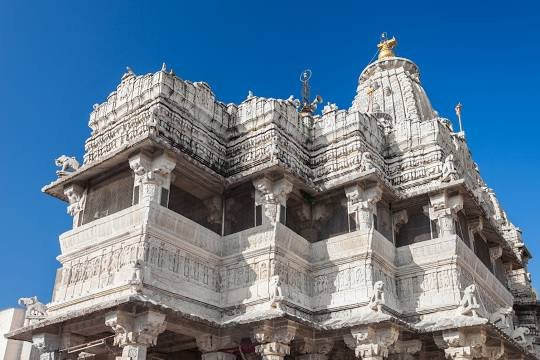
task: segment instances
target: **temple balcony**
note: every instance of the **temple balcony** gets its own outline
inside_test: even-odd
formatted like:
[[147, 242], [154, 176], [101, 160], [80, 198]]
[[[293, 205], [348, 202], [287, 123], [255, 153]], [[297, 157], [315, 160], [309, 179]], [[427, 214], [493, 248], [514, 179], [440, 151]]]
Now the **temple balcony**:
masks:
[[62, 265], [58, 272], [50, 310], [52, 315], [86, 306], [92, 306], [143, 295], [175, 309], [184, 310], [220, 321], [222, 311], [240, 306], [254, 306], [271, 300], [273, 276], [278, 275], [284, 303], [311, 314], [349, 311], [366, 305], [376, 280], [385, 283], [386, 308], [390, 311], [407, 315], [431, 313], [453, 309], [458, 305], [462, 290], [470, 284], [476, 284], [481, 305], [489, 312], [512, 305], [512, 295], [458, 235], [437, 238], [396, 248], [392, 242], [375, 229], [353, 231], [311, 243], [281, 223], [264, 224], [223, 236], [159, 204], [151, 203], [146, 205], [138, 204], [75, 228], [59, 236], [62, 254], [58, 258]]

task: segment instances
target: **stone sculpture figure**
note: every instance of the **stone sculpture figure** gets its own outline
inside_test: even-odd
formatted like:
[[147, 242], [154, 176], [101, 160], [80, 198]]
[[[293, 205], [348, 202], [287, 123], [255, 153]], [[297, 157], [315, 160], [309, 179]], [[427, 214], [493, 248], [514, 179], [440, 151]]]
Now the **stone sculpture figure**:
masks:
[[451, 181], [456, 180], [458, 176], [455, 168], [454, 161], [454, 157], [452, 153], [445, 158], [442, 170], [442, 176], [441, 181], [443, 182], [447, 182]]
[[40, 302], [38, 300], [36, 296], [26, 298], [21, 298], [18, 300], [18, 304], [26, 306], [26, 313], [25, 315], [26, 319], [44, 319], [47, 315], [47, 306]]
[[361, 156], [361, 160], [360, 171], [363, 172], [373, 169], [373, 163], [371, 155], [368, 151], [364, 151]]
[[385, 303], [384, 290], [384, 283], [381, 281], [377, 281], [376, 283], [375, 281], [373, 288], [373, 292], [369, 300], [369, 302], [368, 307], [373, 310], [378, 312], [382, 312], [382, 307]]
[[464, 289], [464, 294], [460, 302], [460, 304], [457, 310], [460, 315], [471, 315], [474, 317], [478, 317], [478, 310], [480, 307], [477, 301], [476, 293], [476, 287], [473, 283]]
[[275, 275], [270, 278], [270, 289], [271, 306], [275, 308], [279, 307], [279, 303], [283, 300], [283, 296], [281, 286], [281, 281], [279, 277], [279, 275]]
[[511, 316], [513, 310], [510, 306], [509, 308], [500, 308], [496, 311], [490, 315], [489, 321], [500, 328], [503, 329], [511, 328], [512, 327]]
[[513, 331], [511, 336], [513, 340], [526, 347], [530, 344], [526, 337], [530, 332], [529, 328], [523, 327], [517, 327]]
[[55, 165], [61, 169], [57, 170], [56, 174], [60, 177], [66, 176], [67, 175], [71, 172], [73, 172], [79, 169], [80, 165], [78, 161], [77, 161], [75, 157], [69, 157], [65, 155], [62, 155], [55, 160]]

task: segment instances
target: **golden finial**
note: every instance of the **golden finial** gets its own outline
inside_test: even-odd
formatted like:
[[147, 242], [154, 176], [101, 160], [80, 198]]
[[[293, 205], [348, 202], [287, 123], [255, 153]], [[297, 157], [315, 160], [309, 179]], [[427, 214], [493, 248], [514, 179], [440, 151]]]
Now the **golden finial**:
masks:
[[381, 39], [377, 47], [379, 51], [378, 60], [387, 59], [385, 58], [395, 57], [393, 50], [397, 45], [397, 41], [394, 36], [390, 39], [387, 38], [387, 35], [384, 31], [381, 35]]

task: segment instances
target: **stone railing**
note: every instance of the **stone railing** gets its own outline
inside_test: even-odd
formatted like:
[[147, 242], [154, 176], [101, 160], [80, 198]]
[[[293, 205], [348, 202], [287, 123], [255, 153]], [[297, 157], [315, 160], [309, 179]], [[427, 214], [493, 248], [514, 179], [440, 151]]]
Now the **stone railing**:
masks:
[[502, 307], [512, 306], [512, 295], [465, 244], [457, 235], [443, 239], [438, 238], [397, 248], [396, 264], [398, 268], [397, 287], [402, 309], [405, 313], [429, 312], [446, 307], [451, 308], [458, 305], [464, 288], [474, 283], [478, 286], [477, 294], [482, 307], [488, 314]]
[[126, 209], [75, 228], [60, 235], [61, 256], [65, 256], [91, 246], [93, 247], [100, 243], [123, 237], [140, 230], [144, 220], [145, 208], [139, 205], [135, 205]]
[[148, 226], [150, 230], [168, 235], [163, 239], [166, 239], [174, 245], [177, 245], [181, 243], [193, 246], [201, 250], [212, 253], [217, 256], [221, 255], [221, 237], [220, 235], [169, 209], [159, 205], [151, 204], [148, 221]]

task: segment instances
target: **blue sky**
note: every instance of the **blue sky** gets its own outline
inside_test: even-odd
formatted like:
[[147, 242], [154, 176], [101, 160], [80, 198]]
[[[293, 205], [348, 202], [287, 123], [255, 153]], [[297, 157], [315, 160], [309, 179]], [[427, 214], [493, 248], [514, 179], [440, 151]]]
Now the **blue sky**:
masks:
[[[0, 178], [0, 223], [2, 231], [0, 246], [0, 308], [16, 305], [18, 297], [36, 295], [44, 301], [50, 301], [59, 250], [58, 235], [69, 229], [71, 220], [66, 213], [66, 204], [41, 193], [40, 188], [55, 178], [54, 158], [63, 153], [82, 158], [85, 139], [89, 136], [88, 117], [94, 103], [102, 102], [115, 87], [128, 64], [138, 74], [157, 71], [165, 61], [181, 78], [209, 82], [220, 101], [240, 102], [251, 89], [256, 95], [283, 98], [299, 93], [299, 73], [305, 68], [313, 69], [312, 90], [342, 108], [349, 106], [355, 94], [358, 75], [375, 53], [379, 35], [383, 30], [399, 38], [398, 55], [412, 59], [419, 65], [423, 84], [435, 108], [444, 116], [454, 118], [453, 107], [457, 101], [463, 102], [463, 120], [469, 145], [485, 179], [495, 190], [513, 222], [521, 227], [530, 250], [540, 258], [538, 207], [540, 200], [540, 164], [537, 153], [540, 132], [539, 5], [535, 1], [475, 2], [352, 1], [348, 2], [288, 1], [256, 2], [201, 1], [171, 2], [149, 1], [0, 1], [0, 115], [1, 127], [0, 156], [3, 172]], [[540, 287], [540, 260], [532, 260], [530, 267], [535, 285]]]

